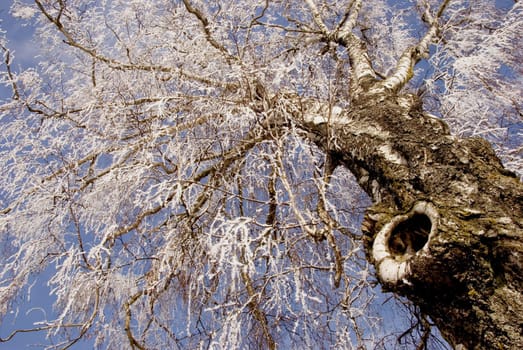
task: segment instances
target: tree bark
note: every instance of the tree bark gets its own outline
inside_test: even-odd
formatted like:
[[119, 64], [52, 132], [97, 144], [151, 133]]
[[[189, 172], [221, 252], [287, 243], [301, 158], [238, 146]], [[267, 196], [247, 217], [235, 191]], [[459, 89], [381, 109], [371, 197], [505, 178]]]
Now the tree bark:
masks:
[[452, 136], [444, 122], [423, 112], [421, 103], [416, 97], [408, 94], [398, 95], [381, 91], [374, 94], [361, 95], [333, 121], [328, 122], [308, 117], [303, 117], [303, 125], [315, 143], [341, 165], [347, 167], [356, 177], [360, 185], [373, 198], [373, 205], [367, 210], [363, 225], [368, 259], [373, 263], [384, 288], [407, 297], [435, 322], [443, 335], [456, 349], [517, 349], [523, 342], [523, 186], [515, 175], [504, 168], [487, 141], [477, 138], [460, 139]]

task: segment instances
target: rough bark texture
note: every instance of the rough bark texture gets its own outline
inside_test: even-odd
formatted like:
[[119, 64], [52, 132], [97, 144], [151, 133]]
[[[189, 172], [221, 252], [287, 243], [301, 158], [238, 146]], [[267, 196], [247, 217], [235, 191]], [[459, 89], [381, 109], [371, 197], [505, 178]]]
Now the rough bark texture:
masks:
[[[504, 169], [488, 142], [478, 138], [459, 139], [451, 136], [445, 123], [424, 113], [415, 96], [386, 94], [366, 95], [352, 103], [350, 110], [343, 112], [337, 123], [304, 123], [319, 147], [330, 153], [339, 163], [351, 170], [375, 204], [367, 210], [363, 228], [368, 256], [376, 266], [384, 287], [407, 297], [435, 322], [446, 339], [456, 348], [477, 349], [518, 349], [523, 342], [523, 186], [515, 175]], [[375, 261], [375, 237], [382, 230], [389, 230], [386, 253], [390, 254], [391, 260], [406, 261], [406, 274], [395, 280], [388, 280], [380, 275], [380, 261]], [[427, 203], [436, 210], [438, 217], [434, 223], [423, 211], [411, 211], [419, 203]]]

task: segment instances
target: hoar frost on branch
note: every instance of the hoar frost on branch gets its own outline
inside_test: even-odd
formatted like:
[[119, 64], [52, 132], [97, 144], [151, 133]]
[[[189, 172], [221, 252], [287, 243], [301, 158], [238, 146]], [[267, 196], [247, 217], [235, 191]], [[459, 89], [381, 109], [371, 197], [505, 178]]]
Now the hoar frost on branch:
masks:
[[[49, 348], [67, 348], [84, 338], [103, 348], [342, 348], [370, 348], [391, 345], [375, 312], [375, 280], [365, 259], [359, 222], [369, 201], [347, 169], [338, 166], [317, 144], [309, 126], [322, 124], [385, 140], [378, 153], [398, 166], [406, 162], [388, 142], [389, 135], [376, 124], [359, 125], [346, 113], [362, 95], [373, 95], [405, 90], [419, 94], [428, 110], [447, 121], [459, 135], [479, 135], [494, 143], [499, 155], [514, 172], [523, 173], [520, 140], [522, 112], [521, 33], [523, 4], [506, 0], [505, 8], [496, 8], [491, 1], [397, 1], [375, 0], [239, 1], [141, 0], [121, 1], [15, 0], [11, 14], [33, 22], [42, 51], [37, 68], [16, 70], [16, 56], [4, 36], [1, 42], [4, 61], [1, 81], [12, 89], [12, 96], [0, 106], [3, 130], [0, 157], [3, 169], [0, 197], [0, 223], [3, 265], [0, 271], [0, 316], [6, 315], [29, 290], [34, 277], [48, 270], [56, 318], [43, 321], [34, 330], [47, 332], [53, 343]], [[399, 340], [427, 345], [432, 324], [423, 316]], [[399, 100], [408, 110], [413, 102], [407, 96]], [[8, 341], [20, 331], [15, 329], [1, 340]], [[434, 129], [443, 125], [434, 117]], [[376, 184], [375, 200], [381, 195]]]

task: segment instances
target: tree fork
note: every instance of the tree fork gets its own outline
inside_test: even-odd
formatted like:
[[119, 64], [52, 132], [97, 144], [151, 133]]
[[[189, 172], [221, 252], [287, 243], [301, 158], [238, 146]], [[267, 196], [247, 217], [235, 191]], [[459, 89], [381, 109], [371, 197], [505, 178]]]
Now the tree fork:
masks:
[[315, 143], [353, 173], [361, 186], [373, 198], [373, 205], [367, 210], [363, 224], [367, 256], [376, 268], [378, 276], [384, 288], [407, 297], [435, 322], [444, 336], [457, 349], [514, 349], [523, 344], [523, 196], [523, 185], [515, 175], [504, 168], [487, 141], [477, 138], [460, 139], [451, 135], [447, 126], [443, 121], [423, 112], [422, 106], [417, 97], [381, 92], [361, 97], [331, 123], [314, 118], [304, 117], [303, 125]]

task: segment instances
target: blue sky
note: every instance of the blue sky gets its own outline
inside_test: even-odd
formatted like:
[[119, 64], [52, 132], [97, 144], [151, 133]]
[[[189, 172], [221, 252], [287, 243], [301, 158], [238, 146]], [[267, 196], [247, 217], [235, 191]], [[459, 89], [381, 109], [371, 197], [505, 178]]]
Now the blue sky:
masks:
[[[9, 48], [13, 51], [16, 59], [15, 67], [29, 67], [35, 64], [36, 46], [32, 40], [32, 35], [33, 29], [29, 26], [25, 25], [18, 20], [9, 15], [9, 8], [13, 2], [12, 0], [0, 0], [0, 28], [5, 31], [7, 31], [8, 43]], [[0, 98], [11, 97], [10, 90], [3, 86], [0, 86]]]
[[[0, 337], [5, 338], [15, 329], [29, 329], [34, 327], [34, 323], [46, 319], [52, 319], [53, 315], [48, 314], [52, 311], [52, 300], [49, 296], [49, 290], [44, 279], [50, 274], [41, 274], [39, 278], [34, 280], [34, 284], [30, 298], [26, 295], [22, 295], [23, 301], [4, 318], [0, 324]], [[10, 16], [9, 8], [14, 1], [8, 0], [0, 0], [0, 28], [7, 32], [9, 50], [13, 50], [15, 57], [14, 69], [30, 67], [36, 65], [36, 45], [32, 39], [32, 35], [33, 29]], [[29, 333], [20, 333], [14, 336], [12, 340], [7, 343], [0, 343], [0, 350], [37, 349], [44, 348], [40, 344], [49, 344], [45, 337], [45, 332], [31, 332]], [[0, 84], [0, 101], [12, 96], [11, 90], [7, 87]], [[93, 346], [85, 343], [80, 343], [75, 345], [72, 349], [76, 350], [89, 349], [93, 349]]]

